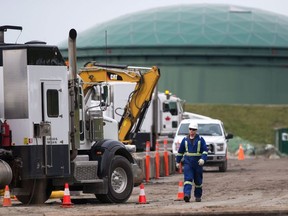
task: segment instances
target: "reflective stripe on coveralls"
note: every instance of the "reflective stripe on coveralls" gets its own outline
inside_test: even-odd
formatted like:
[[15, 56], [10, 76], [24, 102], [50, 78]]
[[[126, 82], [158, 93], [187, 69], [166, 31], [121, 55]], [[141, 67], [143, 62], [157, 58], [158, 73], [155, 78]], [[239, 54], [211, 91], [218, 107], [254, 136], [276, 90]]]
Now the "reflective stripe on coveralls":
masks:
[[184, 155], [191, 156], [201, 156], [200, 150], [201, 146], [201, 140], [198, 141], [197, 152], [198, 153], [189, 153], [188, 150], [188, 143], [186, 139], [185, 141], [185, 147], [186, 151]]
[[[184, 185], [186, 184], [190, 184], [191, 186], [193, 183], [190, 181], [186, 181], [185, 180]], [[202, 184], [200, 185], [193, 184], [195, 185], [196, 188], [202, 188]]]
[[202, 153], [201, 155], [200, 151], [201, 146], [201, 142], [199, 139], [197, 149], [197, 153], [189, 153], [188, 150], [188, 143], [186, 139], [185, 143], [185, 147], [186, 151], [184, 154], [178, 153], [177, 152], [177, 156], [185, 156], [183, 155], [190, 156], [201, 156], [202, 154], [206, 154], [207, 156], [208, 152], [204, 151]]

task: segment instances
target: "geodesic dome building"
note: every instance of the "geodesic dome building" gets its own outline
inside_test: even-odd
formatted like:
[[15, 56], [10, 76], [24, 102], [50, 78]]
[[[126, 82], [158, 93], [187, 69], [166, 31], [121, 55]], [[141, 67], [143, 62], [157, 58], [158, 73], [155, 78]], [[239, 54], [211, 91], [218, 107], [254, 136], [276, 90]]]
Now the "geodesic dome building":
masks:
[[[246, 104], [287, 104], [288, 81], [288, 17], [259, 9], [238, 6], [218, 4], [189, 4], [151, 9], [126, 15], [95, 26], [83, 32], [78, 33], [77, 44], [78, 66], [83, 66], [85, 62], [93, 60], [103, 63], [120, 64], [139, 66], [158, 66], [161, 71], [161, 77], [158, 86], [158, 90], [163, 91], [168, 89], [174, 94], [184, 99], [189, 103]], [[67, 45], [63, 43], [60, 47], [63, 55], [67, 57]]]

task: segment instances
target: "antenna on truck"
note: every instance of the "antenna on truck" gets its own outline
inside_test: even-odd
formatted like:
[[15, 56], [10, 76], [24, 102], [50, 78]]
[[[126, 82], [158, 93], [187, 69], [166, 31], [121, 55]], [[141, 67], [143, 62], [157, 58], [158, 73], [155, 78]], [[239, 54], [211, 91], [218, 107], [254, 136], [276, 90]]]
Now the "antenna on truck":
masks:
[[107, 45], [107, 30], [105, 30], [105, 52], [106, 64], [107, 66], [107, 54], [108, 50]]
[[[5, 26], [0, 26], [0, 43], [4, 43], [5, 42], [4, 39], [4, 31], [5, 33], [8, 29], [13, 30], [18, 30], [22, 31], [22, 27], [20, 26], [4, 25]], [[18, 41], [18, 38], [17, 39]]]

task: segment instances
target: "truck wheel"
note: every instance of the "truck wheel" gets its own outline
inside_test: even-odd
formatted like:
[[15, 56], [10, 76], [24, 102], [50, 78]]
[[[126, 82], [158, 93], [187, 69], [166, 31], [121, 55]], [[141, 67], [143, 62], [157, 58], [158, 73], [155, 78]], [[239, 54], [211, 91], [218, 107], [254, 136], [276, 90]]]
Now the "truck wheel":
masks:
[[52, 192], [52, 187], [50, 187], [47, 179], [37, 179], [33, 180], [26, 180], [22, 181], [22, 186], [23, 192], [22, 190], [20, 191], [28, 195], [17, 195], [17, 198], [21, 203], [29, 205], [30, 204], [42, 204], [46, 202], [49, 198]]
[[219, 171], [222, 172], [226, 172], [227, 168], [227, 163], [228, 163], [226, 159], [219, 167]]
[[121, 156], [116, 155], [113, 159], [111, 163], [109, 172], [108, 181], [108, 193], [106, 194], [96, 194], [97, 199], [105, 203], [122, 203], [128, 200], [132, 192], [133, 188], [133, 175], [131, 165], [129, 161], [125, 158]]

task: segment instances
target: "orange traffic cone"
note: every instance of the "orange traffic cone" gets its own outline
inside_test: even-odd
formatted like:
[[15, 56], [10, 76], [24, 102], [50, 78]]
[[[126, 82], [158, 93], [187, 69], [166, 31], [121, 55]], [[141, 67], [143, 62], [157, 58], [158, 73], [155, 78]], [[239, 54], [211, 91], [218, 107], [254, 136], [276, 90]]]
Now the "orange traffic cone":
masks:
[[65, 183], [65, 187], [64, 192], [63, 201], [61, 207], [67, 208], [72, 207], [73, 207], [73, 203], [71, 201], [69, 187], [68, 183]]
[[140, 192], [138, 202], [138, 204], [147, 204], [146, 199], [144, 188], [144, 184], [142, 184], [144, 183], [140, 184]]
[[244, 160], [244, 151], [242, 145], [242, 144], [239, 145], [238, 156], [238, 160]]
[[179, 184], [177, 197], [176, 201], [182, 201], [184, 198], [183, 186], [183, 182], [181, 181], [179, 181], [179, 182], [178, 186]]
[[8, 184], [7, 186], [6, 184], [5, 189], [3, 203], [3, 207], [8, 207], [12, 206], [10, 193], [9, 188]]

